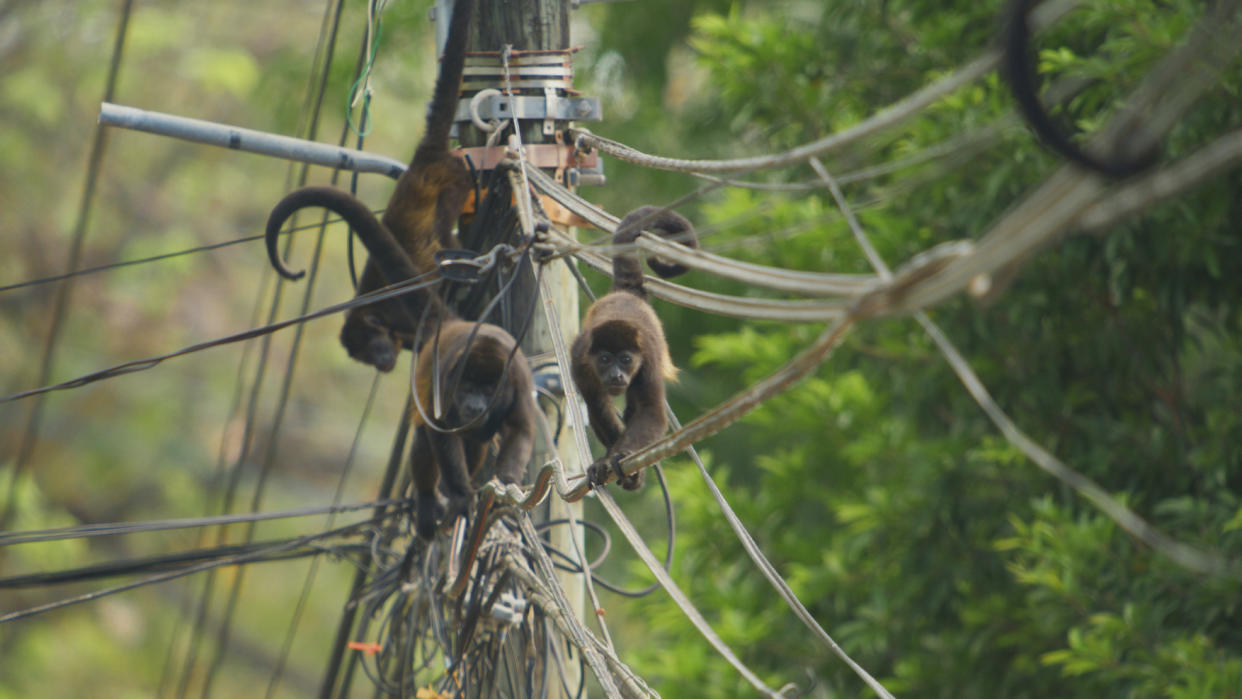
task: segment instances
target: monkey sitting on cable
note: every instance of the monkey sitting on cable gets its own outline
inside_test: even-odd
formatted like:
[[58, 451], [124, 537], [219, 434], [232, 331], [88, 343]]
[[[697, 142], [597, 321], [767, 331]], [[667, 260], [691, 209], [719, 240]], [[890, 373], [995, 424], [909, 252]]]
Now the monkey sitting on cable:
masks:
[[[462, 77], [467, 36], [474, 0], [457, 0], [452, 13], [440, 69], [427, 115], [425, 130], [408, 167], [398, 180], [382, 218], [384, 225], [400, 244], [417, 269], [432, 273], [436, 269], [435, 254], [442, 249], [457, 247], [452, 232], [474, 185], [466, 164], [450, 152], [449, 139]], [[350, 309], [339, 337], [351, 357], [385, 372], [392, 370], [401, 348], [413, 348], [413, 335], [421, 312], [411, 316], [405, 310], [410, 301], [387, 300]], [[381, 288], [386, 284], [376, 260], [371, 255], [364, 268], [356, 290], [359, 295]], [[276, 237], [269, 233], [267, 243], [269, 258], [279, 271]], [[310, 196], [303, 195], [304, 206], [328, 206]], [[387, 279], [392, 284], [402, 279]]]
[[[424, 289], [397, 297], [412, 318], [426, 317], [412, 381], [417, 405], [412, 420], [415, 430], [411, 456], [417, 508], [417, 533], [424, 539], [433, 538], [441, 512], [435, 489], [442, 476], [452, 511], [460, 511], [472, 492], [470, 478], [482, 465], [494, 436], [500, 436], [495, 470], [501, 482], [519, 484], [524, 480], [525, 468], [532, 454], [537, 410], [530, 367], [512, 335], [498, 326], [461, 320], [433, 293]], [[306, 187], [288, 194], [273, 210], [265, 229], [270, 242], [291, 213], [306, 206], [322, 206], [341, 216], [357, 233], [384, 279], [409, 279], [426, 270], [416, 268], [390, 231], [357, 198], [333, 187]], [[278, 255], [271, 262], [283, 276], [291, 275]]]
[[[611, 469], [617, 473], [620, 485], [634, 491], [643, 485], [643, 471], [627, 476], [622, 473], [618, 461], [662, 437], [667, 427], [664, 381], [676, 381], [676, 369], [670, 357], [661, 321], [647, 301], [638, 254], [632, 250], [614, 252], [612, 291], [592, 304], [582, 322], [582, 327], [571, 348], [572, 377], [587, 406], [590, 423], [607, 453], [587, 469], [588, 480], [595, 486], [603, 483]], [[674, 212], [646, 205], [629, 213], [615, 229], [613, 245], [632, 245], [644, 228], [691, 247], [698, 247], [691, 222]], [[660, 277], [669, 278], [685, 273], [685, 266], [652, 258], [647, 263]], [[625, 395], [625, 411], [619, 418], [612, 399]]]

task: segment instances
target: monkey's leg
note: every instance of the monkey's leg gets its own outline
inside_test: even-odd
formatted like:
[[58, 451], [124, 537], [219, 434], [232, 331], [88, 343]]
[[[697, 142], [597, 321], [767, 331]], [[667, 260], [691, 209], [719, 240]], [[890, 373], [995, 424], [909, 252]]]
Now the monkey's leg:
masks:
[[446, 180], [437, 198], [433, 223], [434, 233], [442, 248], [456, 248], [458, 244], [452, 233], [452, 229], [461, 215], [472, 188], [472, 183], [464, 164], [452, 158], [453, 161], [444, 163]]
[[525, 481], [526, 468], [533, 451], [535, 427], [535, 406], [532, 401], [519, 398], [510, 410], [499, 436], [500, 442], [496, 465], [496, 474], [499, 480], [504, 483], [520, 484]]
[[[485, 452], [478, 448], [473, 439], [457, 434], [447, 434], [428, 429], [430, 436], [431, 448], [439, 465], [448, 501], [444, 516], [445, 522], [450, 522], [460, 515], [470, 519], [473, 489], [471, 485], [469, 467], [475, 463], [467, 460], [467, 455], [481, 460]], [[485, 450], [486, 441], [479, 445]]]
[[433, 538], [443, 509], [437, 496], [437, 484], [439, 480], [439, 470], [433, 454], [427, 428], [420, 426], [415, 431], [410, 453], [411, 467], [416, 496], [416, 529], [420, 539], [429, 540]]

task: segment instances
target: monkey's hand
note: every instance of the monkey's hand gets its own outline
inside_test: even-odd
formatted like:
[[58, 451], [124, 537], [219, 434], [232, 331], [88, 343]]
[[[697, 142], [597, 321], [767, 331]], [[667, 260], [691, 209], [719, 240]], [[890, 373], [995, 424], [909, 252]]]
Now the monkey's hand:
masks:
[[425, 541], [433, 540], [439, 522], [444, 521], [443, 517], [446, 509], [440, 497], [433, 493], [418, 493], [416, 501], [416, 530], [419, 536]]
[[443, 522], [446, 524], [452, 524], [459, 515], [466, 519], [467, 525], [472, 519], [475, 508], [476, 499], [473, 493], [470, 494], [457, 496], [458, 495], [450, 496], [445, 512]]
[[626, 475], [618, 462], [630, 454], [624, 452], [617, 452], [609, 454], [590, 465], [587, 470], [587, 477], [593, 488], [604, 484], [610, 472], [617, 474], [617, 483], [627, 490], [636, 490], [641, 488], [643, 484], [643, 470], [630, 475]]

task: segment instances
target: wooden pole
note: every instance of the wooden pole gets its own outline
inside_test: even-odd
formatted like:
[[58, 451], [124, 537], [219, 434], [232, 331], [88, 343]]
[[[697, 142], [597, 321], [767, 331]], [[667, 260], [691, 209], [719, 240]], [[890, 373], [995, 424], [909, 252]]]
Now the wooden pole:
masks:
[[[570, 0], [477, 0], [476, 24], [472, 32], [470, 51], [501, 52], [508, 46], [514, 51], [563, 51], [570, 47], [569, 24]], [[558, 322], [566, 343], [571, 342], [579, 327], [579, 292], [574, 277], [563, 263], [555, 262], [542, 271], [553, 292], [553, 301], [558, 313]], [[551, 330], [540, 308], [535, 305], [535, 315], [521, 347], [528, 357], [551, 356], [553, 352]], [[574, 692], [582, 680], [579, 659], [576, 653], [557, 662], [546, 658], [552, 667], [559, 665], [566, 674], [565, 686], [558, 681], [549, 681], [549, 697], [567, 697], [563, 686]], [[564, 418], [558, 452], [569, 473], [581, 472], [582, 468], [572, 437], [572, 421], [579, 418], [564, 407]], [[559, 581], [577, 615], [582, 619], [586, 596], [584, 575], [577, 573], [561, 572]], [[573, 537], [583, 544], [585, 534], [580, 524], [572, 534], [567, 524], [549, 529], [548, 536], [551, 545], [577, 559]], [[526, 146], [555, 142], [555, 135], [548, 133], [543, 119], [519, 120], [521, 143]], [[553, 495], [548, 498], [546, 517], [550, 520], [572, 518], [581, 522], [582, 502], [568, 503]], [[463, 146], [485, 145], [487, 134], [476, 129], [464, 128], [459, 136]], [[538, 88], [513, 89], [515, 93], [542, 96], [546, 93]], [[531, 307], [529, 298], [514, 298], [513, 307], [523, 309]], [[539, 290], [532, 285], [525, 285], [514, 294], [538, 294]], [[555, 121], [553, 130], [563, 130], [571, 124], [567, 121]], [[506, 143], [513, 130], [510, 126], [500, 143]], [[549, 424], [555, 429], [556, 417], [550, 416]], [[496, 87], [504, 91], [503, 79]], [[569, 376], [560, 376], [561, 381], [570, 381]], [[570, 235], [576, 237], [576, 230], [571, 229]], [[584, 568], [587, 561], [578, 561]]]

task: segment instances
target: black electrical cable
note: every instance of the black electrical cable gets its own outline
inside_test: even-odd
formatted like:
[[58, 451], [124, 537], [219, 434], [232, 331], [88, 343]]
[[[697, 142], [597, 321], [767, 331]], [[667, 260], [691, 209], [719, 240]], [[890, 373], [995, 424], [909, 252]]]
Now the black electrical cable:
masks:
[[131, 361], [56, 384], [44, 386], [0, 397], [0, 403], [15, 401], [51, 392], [78, 388], [96, 382], [155, 368], [164, 361], [225, 345], [269, 335], [277, 331], [351, 308], [402, 295], [413, 289], [428, 286], [437, 281], [427, 282], [420, 277], [368, 293], [350, 300], [279, 322], [270, 322], [263, 326], [190, 346], [170, 353]]
[[[266, 696], [272, 697], [280, 683], [302, 618], [305, 612], [318, 570], [319, 559], [312, 560], [308, 570], [282, 645], [275, 667], [269, 680]], [[368, 420], [377, 395], [381, 376], [381, 372], [375, 372], [370, 389], [349, 450], [341, 470], [333, 497], [333, 505], [338, 504], [343, 496], [345, 485], [353, 471], [363, 430]], [[332, 527], [336, 519], [331, 516], [326, 525]]]
[[[661, 487], [665, 505], [666, 520], [668, 524], [668, 539], [663, 569], [671, 572], [674, 554], [676, 533], [675, 516], [670, 493], [661, 466], [657, 464], [653, 467]], [[592, 581], [607, 590], [624, 597], [639, 598], [650, 594], [661, 587], [658, 581], [640, 590], [626, 590], [592, 572]], [[552, 555], [564, 560], [566, 564], [553, 564], [559, 569], [574, 573], [581, 573], [582, 569], [580, 564], [567, 554], [545, 542], [544, 547]], [[588, 566], [592, 571], [602, 563], [607, 554], [608, 548]], [[568, 524], [568, 520], [561, 519], [544, 523], [544, 528], [554, 525]], [[581, 524], [593, 531], [600, 531], [599, 526], [582, 519]], [[611, 545], [610, 537], [604, 536], [607, 548]]]
[[[275, 451], [292, 387], [292, 378], [299, 354], [304, 328], [300, 324], [295, 332], [281, 384], [274, 415], [268, 434], [268, 439], [250, 501], [250, 510], [256, 510], [260, 506], [267, 481], [275, 462]], [[223, 665], [231, 638], [233, 617], [245, 578], [244, 567], [233, 579], [221, 618], [215, 644], [215, 654], [209, 663], [202, 687], [201, 696], [205, 699], [211, 695], [213, 683]], [[344, 2], [338, 0], [324, 46], [322, 69], [317, 85], [313, 91], [311, 117], [307, 132], [312, 139], [317, 135], [329, 78], [331, 65], [337, 44]], [[305, 315], [312, 297], [328, 216], [325, 211], [320, 222], [321, 227], [310, 269], [310, 278], [303, 293], [301, 314]], [[228, 492], [229, 497], [235, 494], [248, 452], [247, 445], [231, 471]], [[281, 286], [278, 284], [271, 308], [271, 320], [278, 311]], [[300, 180], [304, 183], [310, 166], [302, 166]], [[250, 526], [243, 537], [247, 541], [251, 540], [255, 530]], [[340, 144], [344, 145], [348, 130], [346, 124], [340, 138]], [[271, 342], [265, 341], [263, 356], [266, 361]], [[292, 238], [288, 237], [284, 252], [287, 258]], [[260, 382], [256, 382], [254, 394], [257, 398]], [[252, 435], [252, 421], [248, 421], [248, 433]], [[364, 50], [360, 51], [359, 66], [363, 59]], [[333, 172], [334, 181], [339, 173], [339, 169]], [[230, 510], [232, 497], [228, 498]]]
[[[236, 556], [243, 556], [266, 550], [273, 546], [290, 542], [295, 539], [279, 540], [248, 544], [239, 544], [197, 549], [182, 552], [110, 561], [99, 564], [49, 572], [27, 574], [0, 578], [0, 589], [12, 589], [49, 586], [78, 583], [102, 579], [181, 569], [192, 563]], [[329, 552], [321, 547], [287, 552], [257, 559], [252, 562], [263, 562], [313, 556]], [[344, 549], [336, 548], [333, 552], [339, 552]]]
[[211, 526], [215, 525], [245, 523], [347, 512], [409, 502], [405, 500], [390, 499], [364, 503], [301, 508], [281, 511], [209, 517], [111, 523], [95, 523], [61, 528], [0, 533], [0, 547], [27, 543], [108, 536]]
[[179, 568], [170, 572], [163, 573], [122, 585], [0, 615], [0, 623], [13, 621], [84, 602], [92, 601], [104, 597], [145, 586], [159, 583], [225, 566], [246, 564], [259, 561], [269, 556], [300, 547], [322, 539], [350, 534], [355, 530], [369, 525], [373, 522], [369, 520], [328, 531], [288, 540], [269, 546], [264, 549]]
[[[259, 234], [216, 243], [209, 244], [143, 258], [121, 261], [89, 268], [85, 268], [69, 273], [20, 282], [0, 287], [0, 293], [51, 283], [88, 275], [185, 256], [211, 251], [264, 239], [265, 235]], [[280, 233], [282, 235], [318, 227], [320, 224], [310, 224], [289, 229]], [[339, 223], [342, 219], [332, 219], [328, 223]], [[382, 214], [382, 210], [377, 210], [376, 215]]]

